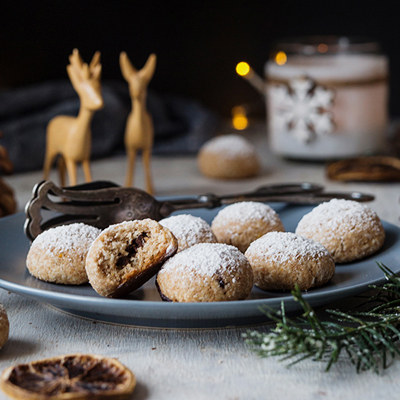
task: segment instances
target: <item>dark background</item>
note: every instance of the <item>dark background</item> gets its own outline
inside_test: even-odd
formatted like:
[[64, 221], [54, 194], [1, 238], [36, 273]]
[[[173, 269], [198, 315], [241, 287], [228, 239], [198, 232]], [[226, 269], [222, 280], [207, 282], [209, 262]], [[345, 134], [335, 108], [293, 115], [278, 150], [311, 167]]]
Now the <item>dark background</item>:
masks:
[[279, 38], [297, 35], [327, 34], [367, 36], [377, 39], [390, 59], [391, 75], [391, 92], [390, 111], [392, 116], [400, 115], [400, 64], [399, 45], [400, 33], [399, 20], [395, 1], [375, 1], [371, 3], [360, 1], [287, 1], [254, 1], [224, 0], [211, 2], [146, 0], [138, 1], [107, 1], [44, 0], [35, 2], [19, 1], [0, 2], [0, 90], [56, 79], [67, 79], [66, 68], [69, 55], [74, 47], [79, 49], [84, 60], [89, 62], [96, 49], [102, 51], [103, 80], [122, 80], [118, 60], [120, 51], [126, 51], [135, 65], [140, 68], [152, 51], [158, 55], [156, 73], [149, 87], [160, 93], [173, 93], [199, 100], [204, 105], [223, 116], [228, 116], [235, 105], [248, 103], [256, 113], [263, 113], [263, 103], [259, 94], [234, 72], [238, 61], [247, 60], [260, 75], [267, 57], [271, 42]]

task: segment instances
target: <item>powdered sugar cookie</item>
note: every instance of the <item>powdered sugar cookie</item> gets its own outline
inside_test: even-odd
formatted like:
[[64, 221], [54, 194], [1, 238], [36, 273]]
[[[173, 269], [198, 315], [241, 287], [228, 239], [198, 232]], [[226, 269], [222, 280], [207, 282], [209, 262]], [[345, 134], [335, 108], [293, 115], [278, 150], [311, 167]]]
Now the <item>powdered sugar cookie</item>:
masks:
[[257, 202], [240, 202], [228, 206], [220, 210], [212, 222], [211, 227], [219, 242], [234, 245], [244, 253], [251, 242], [271, 231], [284, 231], [283, 225], [277, 213], [269, 206], [265, 204]]
[[255, 241], [251, 243], [245, 254], [253, 269], [255, 285], [260, 288], [266, 290], [292, 290], [297, 284], [301, 290], [306, 290], [310, 288], [320, 286], [328, 282], [334, 274], [335, 270], [335, 264], [333, 258], [325, 247], [314, 241], [289, 232], [270, 232]]
[[253, 176], [257, 174], [259, 170], [259, 163], [257, 154], [253, 145], [241, 135], [234, 134], [219, 136], [212, 139], [207, 142], [200, 148], [198, 156], [198, 165], [201, 173], [208, 177], [225, 179], [244, 178]]
[[75, 223], [73, 224], [60, 226], [46, 230], [36, 237], [31, 246], [28, 253], [26, 263], [28, 269], [31, 274], [41, 280], [61, 284], [69, 284], [76, 285], [87, 283], [88, 279], [85, 268], [85, 262], [87, 253], [92, 243], [96, 238], [100, 234], [101, 230], [92, 226], [81, 223]]
[[161, 296], [164, 300], [176, 302], [206, 302], [236, 300], [242, 300], [248, 297], [253, 285], [253, 271], [248, 261], [238, 249], [232, 246], [216, 243], [200, 243], [180, 252], [165, 263], [157, 276], [157, 285]]
[[337, 263], [344, 263], [364, 258], [378, 251], [383, 245], [385, 238], [385, 231], [379, 218], [373, 210], [364, 204], [355, 201], [339, 199], [334, 199], [330, 201], [323, 203], [316, 207], [301, 219], [296, 229], [296, 233], [300, 235], [317, 241], [324, 245], [330, 252]]
[[159, 221], [159, 223], [170, 230], [176, 238], [178, 242], [178, 252], [199, 243], [216, 243], [217, 239], [211, 229], [210, 225], [203, 219], [189, 214], [183, 214], [181, 215], [172, 216]]
[[103, 296], [110, 297], [121, 297], [138, 288], [157, 273], [163, 262], [176, 252], [178, 245], [177, 240], [169, 230], [153, 220], [149, 219], [128, 221], [113, 225], [104, 230], [95, 240], [89, 250], [86, 262], [86, 270], [90, 283], [96, 292]]

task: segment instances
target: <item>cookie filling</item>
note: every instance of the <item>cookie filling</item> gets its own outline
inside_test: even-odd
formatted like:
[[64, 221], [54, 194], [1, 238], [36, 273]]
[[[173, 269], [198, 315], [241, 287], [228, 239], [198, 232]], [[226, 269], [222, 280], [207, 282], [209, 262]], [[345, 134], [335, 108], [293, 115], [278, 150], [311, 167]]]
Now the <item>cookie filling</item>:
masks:
[[133, 260], [136, 255], [139, 248], [143, 247], [145, 243], [147, 238], [149, 238], [149, 235], [145, 232], [141, 233], [137, 238], [135, 238], [133, 242], [127, 246], [125, 250], [128, 253], [125, 255], [119, 255], [119, 257], [116, 263], [116, 266], [118, 270], [119, 270], [123, 269], [126, 265], [131, 264]]

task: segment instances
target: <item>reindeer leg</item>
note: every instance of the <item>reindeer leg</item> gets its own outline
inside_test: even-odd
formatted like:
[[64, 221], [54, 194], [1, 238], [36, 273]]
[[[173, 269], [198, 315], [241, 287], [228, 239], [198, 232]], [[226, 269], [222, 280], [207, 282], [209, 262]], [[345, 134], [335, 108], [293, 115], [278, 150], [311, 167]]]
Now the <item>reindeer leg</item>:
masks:
[[66, 184], [66, 168], [64, 156], [60, 155], [58, 161], [59, 175], [60, 179], [60, 183], [61, 187], [64, 187]]
[[48, 180], [49, 178], [51, 168], [53, 160], [55, 156], [56, 155], [50, 154], [47, 150], [46, 152], [43, 170], [43, 178], [44, 180]]
[[145, 173], [146, 189], [147, 192], [152, 195], [154, 192], [152, 181], [151, 168], [151, 149], [146, 149], [148, 150], [143, 150], [143, 160]]
[[66, 162], [67, 170], [69, 178], [69, 182], [70, 186], [75, 186], [77, 183], [77, 171], [76, 164], [74, 161], [67, 159]]
[[83, 161], [82, 162], [82, 166], [84, 174], [87, 183], [92, 181], [92, 177], [91, 172], [89, 160], [85, 160]]
[[136, 158], [136, 153], [137, 153], [136, 149], [129, 149], [127, 152], [128, 158], [127, 173], [125, 182], [125, 186], [129, 187], [133, 186], [134, 180], [134, 169]]

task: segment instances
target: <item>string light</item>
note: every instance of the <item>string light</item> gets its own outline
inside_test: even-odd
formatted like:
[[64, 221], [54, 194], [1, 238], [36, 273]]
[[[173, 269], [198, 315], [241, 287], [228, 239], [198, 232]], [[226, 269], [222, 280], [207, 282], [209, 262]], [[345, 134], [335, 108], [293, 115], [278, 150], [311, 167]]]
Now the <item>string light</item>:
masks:
[[248, 75], [250, 71], [250, 67], [248, 63], [244, 62], [239, 62], [236, 67], [236, 71], [240, 76], [244, 76]]
[[243, 62], [239, 62], [236, 66], [236, 70], [237, 74], [245, 79], [257, 90], [264, 96], [265, 89], [265, 85], [263, 79], [258, 75], [257, 75], [247, 62], [241, 61]]
[[328, 50], [328, 46], [326, 44], [322, 43], [318, 45], [317, 48], [318, 52], [323, 53], [327, 52]]
[[232, 124], [235, 129], [239, 130], [243, 130], [247, 128], [249, 123], [248, 121], [246, 109], [242, 106], [237, 106], [232, 109]]
[[275, 62], [279, 65], [284, 65], [287, 61], [287, 56], [285, 52], [281, 51], [280, 51], [276, 54], [275, 58]]

